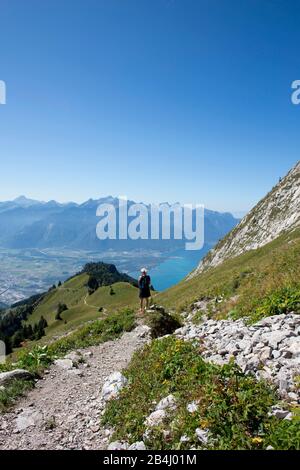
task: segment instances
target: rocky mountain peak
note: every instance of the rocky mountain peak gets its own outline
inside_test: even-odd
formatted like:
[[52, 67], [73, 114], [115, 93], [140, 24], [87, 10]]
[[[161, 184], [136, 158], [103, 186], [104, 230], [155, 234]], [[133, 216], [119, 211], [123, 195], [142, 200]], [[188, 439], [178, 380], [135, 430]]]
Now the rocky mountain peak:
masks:
[[219, 265], [225, 260], [239, 255], [250, 250], [256, 249], [272, 241], [284, 232], [288, 231], [300, 226], [300, 160], [289, 172], [241, 221], [227, 236], [220, 241], [212, 251], [202, 260], [197, 268], [189, 277], [192, 277], [212, 267]]

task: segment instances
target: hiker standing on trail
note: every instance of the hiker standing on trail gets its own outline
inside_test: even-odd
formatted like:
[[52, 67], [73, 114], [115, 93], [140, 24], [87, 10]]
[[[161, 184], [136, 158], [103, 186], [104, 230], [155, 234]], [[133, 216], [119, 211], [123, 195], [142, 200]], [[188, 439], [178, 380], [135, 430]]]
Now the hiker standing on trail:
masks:
[[145, 308], [145, 303], [147, 309], [149, 306], [149, 300], [151, 296], [150, 288], [151, 282], [150, 276], [147, 274], [147, 270], [143, 267], [141, 270], [141, 276], [139, 277], [138, 284], [139, 289], [140, 307], [140, 312], [144, 314]]

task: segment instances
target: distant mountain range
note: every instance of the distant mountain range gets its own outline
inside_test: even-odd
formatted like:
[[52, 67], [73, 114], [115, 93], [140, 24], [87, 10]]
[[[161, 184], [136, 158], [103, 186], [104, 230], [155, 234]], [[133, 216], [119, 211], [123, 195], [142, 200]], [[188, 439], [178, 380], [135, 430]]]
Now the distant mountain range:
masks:
[[[96, 235], [96, 226], [100, 219], [96, 215], [96, 208], [103, 203], [113, 204], [117, 209], [119, 200], [111, 196], [98, 199], [90, 199], [81, 204], [72, 202], [63, 204], [53, 200], [48, 202], [37, 201], [21, 196], [12, 201], [0, 202], [0, 247], [5, 248], [23, 249], [28, 248], [57, 248], [99, 251], [110, 249], [117, 251], [123, 251], [133, 249], [150, 249], [166, 251], [172, 251], [183, 248], [185, 240], [163, 240], [161, 236], [158, 240], [99, 240]], [[210, 247], [214, 245], [240, 221], [229, 213], [222, 213], [205, 209], [205, 245]], [[128, 201], [128, 207], [135, 202]]]

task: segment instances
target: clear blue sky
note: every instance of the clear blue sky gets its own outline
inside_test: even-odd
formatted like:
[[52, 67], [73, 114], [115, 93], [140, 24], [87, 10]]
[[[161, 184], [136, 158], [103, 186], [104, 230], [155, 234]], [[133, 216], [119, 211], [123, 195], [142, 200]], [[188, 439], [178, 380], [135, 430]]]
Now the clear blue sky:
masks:
[[133, 200], [151, 202], [168, 201], [199, 202], [212, 209], [236, 211], [248, 209], [299, 159], [300, 131], [300, 108], [291, 104], [291, 82], [300, 78], [300, 1], [288, 0], [1, 0], [0, 11], [0, 79], [7, 83], [7, 104], [0, 107], [0, 200], [11, 199], [21, 194], [44, 200], [81, 201], [106, 195], [126, 195]]

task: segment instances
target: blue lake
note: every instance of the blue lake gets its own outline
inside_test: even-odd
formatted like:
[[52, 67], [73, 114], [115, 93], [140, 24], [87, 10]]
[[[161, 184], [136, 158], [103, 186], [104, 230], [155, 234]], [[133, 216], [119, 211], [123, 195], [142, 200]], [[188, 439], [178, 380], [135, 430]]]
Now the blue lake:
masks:
[[[209, 247], [205, 247], [201, 250], [197, 251], [191, 251], [181, 250], [172, 254], [169, 259], [166, 260], [154, 268], [149, 273], [154, 290], [162, 291], [176, 284], [187, 276], [192, 270], [196, 268], [199, 262], [209, 250]], [[136, 278], [139, 276], [139, 273], [134, 272], [130, 275]]]

